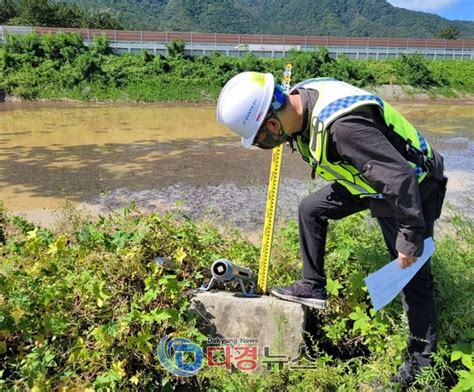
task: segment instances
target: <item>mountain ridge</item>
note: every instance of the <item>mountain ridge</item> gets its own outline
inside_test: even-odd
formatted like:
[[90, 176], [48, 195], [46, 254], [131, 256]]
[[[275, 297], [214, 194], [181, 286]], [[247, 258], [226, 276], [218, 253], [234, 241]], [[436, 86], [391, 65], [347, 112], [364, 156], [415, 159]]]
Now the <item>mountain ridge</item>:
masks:
[[67, 2], [95, 9], [107, 9], [117, 14], [122, 24], [126, 29], [137, 30], [178, 31], [268, 34], [349, 36], [370, 37], [429, 38], [435, 38], [443, 28], [454, 27], [459, 30], [459, 38], [474, 38], [474, 22], [464, 21], [451, 21], [436, 15], [394, 7], [385, 0], [321, 0], [316, 2], [309, 0], [204, 0], [200, 1], [184, 0], [67, 0]]

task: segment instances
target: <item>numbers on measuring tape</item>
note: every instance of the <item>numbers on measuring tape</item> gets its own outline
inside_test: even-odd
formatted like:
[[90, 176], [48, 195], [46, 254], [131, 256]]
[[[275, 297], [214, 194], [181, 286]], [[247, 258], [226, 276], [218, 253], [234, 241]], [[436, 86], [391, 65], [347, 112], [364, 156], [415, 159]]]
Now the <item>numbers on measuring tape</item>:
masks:
[[268, 273], [268, 269], [271, 253], [271, 249], [273, 238], [274, 221], [278, 195], [281, 161], [283, 149], [283, 145], [280, 145], [273, 150], [272, 161], [270, 175], [265, 218], [259, 269], [257, 288], [259, 293], [265, 293], [266, 289]]
[[[264, 226], [260, 259], [257, 287], [258, 292], [262, 294], [266, 292], [269, 263], [270, 260], [276, 209], [278, 196], [280, 173], [281, 164], [283, 149], [283, 144], [273, 149], [272, 159], [267, 197]], [[286, 93], [290, 92], [290, 87], [292, 72], [292, 64], [286, 64], [283, 76], [283, 87]]]
[[292, 74], [292, 64], [286, 64], [285, 66], [285, 70], [283, 76], [283, 86], [285, 90], [286, 93], [288, 93], [290, 89], [291, 78]]

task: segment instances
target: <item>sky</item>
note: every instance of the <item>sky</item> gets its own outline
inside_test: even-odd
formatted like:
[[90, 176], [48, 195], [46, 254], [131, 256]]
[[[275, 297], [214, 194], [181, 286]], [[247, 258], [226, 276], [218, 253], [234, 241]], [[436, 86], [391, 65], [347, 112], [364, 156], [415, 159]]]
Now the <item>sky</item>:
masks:
[[388, 0], [389, 3], [397, 7], [436, 14], [445, 18], [452, 20], [461, 20], [474, 21], [474, 0]]

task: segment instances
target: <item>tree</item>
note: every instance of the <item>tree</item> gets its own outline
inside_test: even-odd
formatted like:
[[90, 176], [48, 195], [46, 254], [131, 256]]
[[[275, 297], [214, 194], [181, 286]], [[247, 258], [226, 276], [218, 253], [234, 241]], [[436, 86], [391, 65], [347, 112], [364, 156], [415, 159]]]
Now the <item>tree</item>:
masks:
[[169, 42], [166, 46], [167, 46], [168, 53], [170, 57], [177, 57], [184, 56], [185, 48], [185, 42], [182, 40], [176, 40], [178, 41], [173, 41]]
[[16, 3], [12, 0], [0, 0], [0, 24], [7, 23], [11, 19], [17, 16], [18, 12], [16, 5]]
[[55, 4], [54, 9], [58, 28], [59, 27], [67, 27], [76, 28], [87, 27], [85, 22], [86, 18], [85, 12], [75, 4], [68, 5], [64, 3], [60, 3], [56, 5]]
[[26, 25], [35, 26], [56, 26], [56, 19], [55, 10], [53, 6], [49, 4], [49, 0], [20, 0], [19, 13], [19, 18], [21, 22]]
[[438, 35], [436, 35], [440, 38], [451, 40], [456, 39], [458, 38], [460, 34], [460, 30], [456, 27], [452, 26], [449, 26], [439, 31]]
[[[117, 17], [108, 10], [104, 10], [96, 12], [87, 11], [75, 4], [57, 3], [47, 0], [20, 0], [18, 12], [9, 18], [15, 17], [14, 20], [16, 24], [32, 26], [64, 27], [81, 28], [116, 29], [122, 29]], [[0, 5], [5, 4], [14, 4], [12, 0], [0, 0]], [[6, 7], [0, 8], [0, 24], [3, 13], [6, 15]]]
[[95, 28], [100, 29], [119, 30], [123, 29], [118, 20], [116, 16], [107, 10], [103, 10], [95, 13], [87, 14], [85, 24], [88, 25], [83, 27]]

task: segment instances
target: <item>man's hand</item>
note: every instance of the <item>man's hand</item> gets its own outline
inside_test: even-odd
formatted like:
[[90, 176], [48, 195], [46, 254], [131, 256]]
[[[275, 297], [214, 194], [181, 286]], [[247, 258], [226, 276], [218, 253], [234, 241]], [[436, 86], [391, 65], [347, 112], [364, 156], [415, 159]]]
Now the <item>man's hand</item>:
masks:
[[399, 252], [398, 254], [399, 262], [400, 267], [404, 269], [411, 266], [417, 259], [417, 257], [413, 256], [409, 256]]

